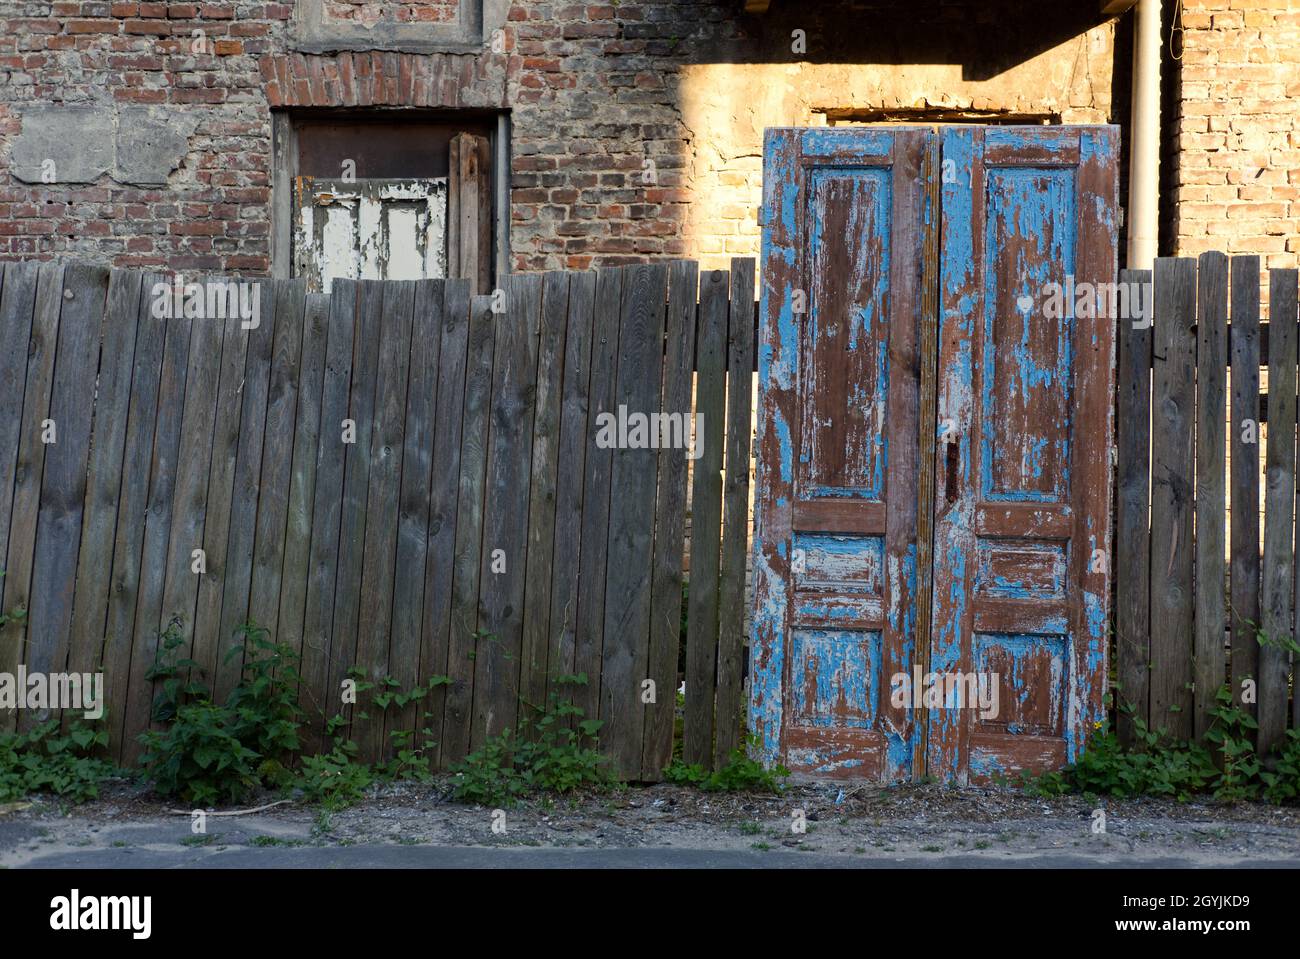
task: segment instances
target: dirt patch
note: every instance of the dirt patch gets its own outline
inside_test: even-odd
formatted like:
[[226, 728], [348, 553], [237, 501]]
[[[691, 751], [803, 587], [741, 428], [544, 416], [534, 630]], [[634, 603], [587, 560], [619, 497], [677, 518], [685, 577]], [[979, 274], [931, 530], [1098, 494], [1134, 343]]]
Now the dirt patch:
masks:
[[[621, 848], [669, 847], [710, 850], [795, 850], [878, 858], [937, 854], [1012, 859], [1063, 851], [1104, 862], [1167, 858], [1205, 865], [1286, 863], [1300, 858], [1300, 809], [1253, 804], [1178, 803], [1154, 799], [1087, 801], [1080, 797], [1042, 799], [1005, 789], [920, 785], [843, 787], [822, 783], [794, 783], [779, 795], [709, 793], [668, 784], [623, 787], [604, 793], [531, 801], [502, 811], [451, 803], [446, 779], [427, 785], [395, 784], [378, 787], [362, 804], [332, 813], [297, 804], [285, 805], [246, 817], [208, 817], [204, 833], [194, 833], [188, 815], [176, 815], [142, 787], [112, 784], [98, 801], [71, 808], [45, 798], [0, 817], [0, 866], [23, 866], [68, 850], [197, 847], [381, 844]], [[254, 807], [274, 797], [250, 801]]]

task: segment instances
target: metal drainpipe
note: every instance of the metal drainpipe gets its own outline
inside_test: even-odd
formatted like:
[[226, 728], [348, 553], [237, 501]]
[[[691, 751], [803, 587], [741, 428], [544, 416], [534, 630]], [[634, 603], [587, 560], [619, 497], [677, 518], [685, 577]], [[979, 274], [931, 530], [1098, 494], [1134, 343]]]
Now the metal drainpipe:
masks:
[[1130, 152], [1127, 267], [1131, 269], [1151, 269], [1157, 252], [1159, 196], [1159, 171], [1161, 131], [1160, 106], [1161, 0], [1139, 0], [1136, 10]]

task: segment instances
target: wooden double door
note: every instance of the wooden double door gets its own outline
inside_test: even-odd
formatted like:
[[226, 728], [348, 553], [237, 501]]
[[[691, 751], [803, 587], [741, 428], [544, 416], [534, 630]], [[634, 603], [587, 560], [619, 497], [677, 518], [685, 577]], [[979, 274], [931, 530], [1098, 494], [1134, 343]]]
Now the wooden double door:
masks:
[[1108, 608], [1114, 324], [1107, 293], [1116, 280], [1118, 129], [1109, 126], [865, 127], [768, 130], [765, 143], [751, 717], [764, 757], [803, 774], [884, 781], [931, 776], [967, 782], [1014, 770], [1056, 767], [1076, 757], [1103, 711]]

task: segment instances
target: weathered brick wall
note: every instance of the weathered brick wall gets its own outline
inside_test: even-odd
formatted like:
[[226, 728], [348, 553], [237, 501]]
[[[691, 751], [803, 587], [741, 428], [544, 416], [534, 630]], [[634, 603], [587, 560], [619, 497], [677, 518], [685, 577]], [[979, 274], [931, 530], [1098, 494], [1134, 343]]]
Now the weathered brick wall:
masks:
[[[777, 3], [765, 18], [745, 16], [741, 0], [650, 0], [614, 3], [488, 1], [481, 54], [295, 53], [290, 42], [292, 5], [242, 2], [178, 3], [12, 0], [0, 17], [0, 258], [72, 254], [132, 266], [259, 273], [270, 268], [271, 108], [309, 107], [508, 109], [512, 125], [512, 265], [515, 269], [578, 268], [664, 256], [696, 256], [712, 267], [758, 251], [762, 132], [767, 126], [820, 124], [843, 118], [1004, 112], [1074, 122], [1104, 122], [1111, 118], [1113, 23], [1047, 24], [1034, 17], [1006, 18], [979, 2], [916, 5], [870, 0], [818, 5]], [[61, 172], [42, 183], [38, 143], [18, 144], [21, 118], [52, 105], [87, 108], [74, 124], [96, 148], [78, 152], [74, 181]], [[406, 8], [450, 9], [451, 3], [383, 2], [342, 7], [379, 8], [397, 18]]]
[[1181, 91], [1175, 148], [1176, 170], [1172, 178], [1175, 254], [1196, 255], [1207, 250], [1259, 254], [1267, 267], [1295, 267], [1300, 244], [1293, 219], [1300, 201], [1300, 11], [1292, 0], [1183, 0], [1184, 50], [1181, 63]]

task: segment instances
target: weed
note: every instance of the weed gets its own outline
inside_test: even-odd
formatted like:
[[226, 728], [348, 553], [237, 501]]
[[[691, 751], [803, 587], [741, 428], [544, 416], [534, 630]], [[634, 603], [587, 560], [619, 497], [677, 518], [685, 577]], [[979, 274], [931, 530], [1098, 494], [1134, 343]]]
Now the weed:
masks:
[[52, 719], [28, 731], [0, 734], [0, 803], [20, 799], [31, 793], [48, 792], [74, 803], [80, 803], [97, 797], [101, 781], [116, 774], [113, 763], [94, 754], [96, 750], [108, 744], [108, 734], [105, 725], [92, 726], [79, 719], [72, 722], [66, 735], [60, 732], [60, 719]]
[[[609, 785], [611, 778], [597, 749], [601, 721], [586, 718], [583, 710], [553, 691], [545, 708], [530, 706], [538, 715], [534, 718], [522, 716], [515, 730], [506, 729], [452, 768], [454, 776], [453, 797], [456, 801], [494, 806], [512, 806], [519, 798], [541, 791], [565, 793], [587, 786], [602, 788]], [[556, 677], [557, 686], [587, 684], [585, 674]]]
[[757, 761], [750, 759], [742, 749], [732, 751], [730, 762], [720, 769], [710, 772], [699, 764], [687, 764], [677, 759], [663, 771], [665, 780], [672, 783], [695, 786], [706, 791], [740, 791], [778, 793], [785, 787], [782, 780], [790, 775], [789, 770], [779, 765], [770, 770]]

